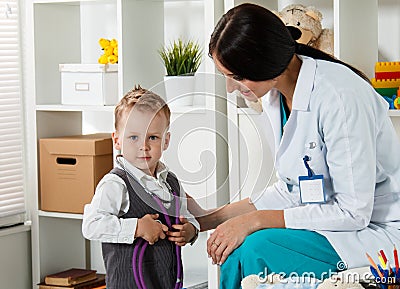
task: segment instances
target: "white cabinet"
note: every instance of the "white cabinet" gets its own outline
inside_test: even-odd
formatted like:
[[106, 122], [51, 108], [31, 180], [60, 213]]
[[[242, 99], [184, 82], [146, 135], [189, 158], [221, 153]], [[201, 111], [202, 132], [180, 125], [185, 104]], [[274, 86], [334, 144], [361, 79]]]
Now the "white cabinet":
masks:
[[[161, 81], [163, 76], [163, 66], [158, 58], [157, 49], [163, 44], [164, 26], [164, 1], [134, 1], [130, 0], [94, 1], [61, 1], [33, 0], [26, 3], [27, 27], [32, 36], [30, 47], [31, 69], [33, 76], [27, 96], [31, 105], [27, 124], [31, 133], [29, 137], [31, 148], [29, 154], [32, 166], [35, 170], [30, 182], [30, 211], [32, 223], [33, 283], [38, 283], [45, 275], [72, 267], [96, 267], [100, 272], [104, 270], [99, 253], [98, 245], [83, 238], [81, 232], [81, 214], [56, 213], [41, 211], [39, 205], [38, 175], [36, 169], [38, 165], [37, 140], [41, 138], [85, 133], [108, 132], [113, 131], [113, 106], [72, 106], [61, 105], [61, 79], [58, 65], [64, 63], [96, 63], [102, 52], [98, 42], [99, 38], [117, 39], [119, 47], [118, 82], [118, 98], [135, 84], [140, 84], [145, 88]], [[144, 25], [148, 26], [147, 30], [142, 29]]]
[[274, 138], [271, 125], [266, 115], [259, 114], [249, 108], [236, 106], [237, 95], [233, 93], [228, 95], [228, 112], [229, 120], [228, 124], [229, 146], [231, 151], [229, 163], [230, 167], [229, 179], [230, 201], [237, 201], [250, 196], [252, 192], [256, 192], [260, 191], [275, 180], [274, 170], [273, 145]]

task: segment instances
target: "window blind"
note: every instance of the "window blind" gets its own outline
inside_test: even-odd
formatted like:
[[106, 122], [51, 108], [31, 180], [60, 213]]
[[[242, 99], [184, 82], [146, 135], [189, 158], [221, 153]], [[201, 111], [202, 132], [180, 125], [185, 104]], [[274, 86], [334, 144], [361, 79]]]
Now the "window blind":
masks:
[[18, 9], [18, 0], [0, 0], [0, 227], [12, 225], [24, 221], [25, 209], [25, 202], [23, 186], [24, 182], [23, 167], [23, 144], [22, 121], [21, 93], [20, 88], [20, 63]]

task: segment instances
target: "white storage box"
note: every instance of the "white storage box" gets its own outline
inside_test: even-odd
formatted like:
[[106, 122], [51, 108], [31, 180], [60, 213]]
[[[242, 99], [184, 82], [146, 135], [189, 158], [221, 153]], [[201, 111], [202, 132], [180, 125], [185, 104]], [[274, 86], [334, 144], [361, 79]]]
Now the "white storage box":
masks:
[[68, 105], [115, 105], [118, 101], [118, 64], [60, 64], [59, 69], [61, 73], [61, 103]]

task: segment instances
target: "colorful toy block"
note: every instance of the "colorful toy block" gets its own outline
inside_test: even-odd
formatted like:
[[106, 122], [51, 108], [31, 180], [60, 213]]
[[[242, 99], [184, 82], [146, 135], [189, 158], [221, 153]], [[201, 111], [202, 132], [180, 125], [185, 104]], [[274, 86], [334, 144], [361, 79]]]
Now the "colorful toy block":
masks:
[[392, 97], [394, 95], [396, 95], [396, 92], [398, 88], [396, 87], [392, 88], [375, 88], [375, 91], [381, 95], [381, 96]]
[[375, 72], [375, 79], [379, 80], [388, 79], [400, 79], [400, 71], [396, 71], [398, 72]]
[[400, 79], [381, 79], [383, 80], [373, 78], [372, 80], [371, 78], [371, 83], [374, 88], [396, 88], [395, 94], [398, 88], [400, 87]]
[[400, 109], [399, 95], [400, 93], [400, 62], [377, 62], [375, 66], [375, 78], [371, 79], [371, 83], [375, 90], [388, 101], [391, 109], [395, 108]]
[[400, 72], [400, 62], [377, 62], [375, 66], [375, 72]]
[[400, 109], [400, 101], [399, 103], [400, 98], [398, 97], [396, 97], [393, 101], [393, 105], [395, 109]]
[[375, 66], [375, 79], [379, 80], [388, 79], [400, 79], [400, 62], [377, 62]]
[[394, 104], [395, 99], [390, 97], [385, 96], [381, 96], [388, 102], [389, 106], [389, 109], [395, 109]]

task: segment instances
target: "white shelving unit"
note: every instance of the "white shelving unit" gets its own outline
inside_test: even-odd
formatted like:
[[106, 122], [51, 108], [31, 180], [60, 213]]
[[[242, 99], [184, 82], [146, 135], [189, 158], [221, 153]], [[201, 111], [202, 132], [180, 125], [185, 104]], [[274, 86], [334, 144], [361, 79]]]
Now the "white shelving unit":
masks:
[[[28, 27], [32, 28], [33, 41], [32, 52], [34, 79], [32, 85], [33, 110], [31, 119], [27, 120], [32, 132], [32, 158], [38, 168], [37, 140], [44, 137], [52, 137], [85, 133], [111, 132], [113, 124], [113, 106], [67, 106], [61, 104], [61, 86], [58, 65], [62, 63], [96, 63], [102, 52], [97, 40], [101, 37], [118, 39], [119, 46], [118, 89], [120, 96], [134, 85], [133, 80], [145, 87], [160, 82], [163, 76], [163, 65], [158, 61], [156, 48], [162, 44], [164, 31], [164, 1], [126, 1], [122, 0], [74, 1], [63, 1], [31, 0], [27, 6]], [[81, 233], [82, 214], [59, 213], [42, 211], [39, 206], [38, 173], [34, 172], [36, 181], [30, 192], [33, 205], [30, 209], [32, 224], [33, 284], [37, 284], [45, 275], [72, 267], [90, 267], [102, 271], [101, 255], [98, 257], [98, 244], [85, 240]], [[142, 25], [150, 19], [149, 33], [143, 33]]]
[[114, 110], [114, 106], [83, 106], [63, 105], [37, 105], [36, 107], [36, 111], [70, 111], [83, 112], [87, 111], [108, 112], [113, 112]]
[[82, 220], [83, 216], [82, 214], [66, 213], [55, 212], [51, 212], [47, 211], [39, 210], [38, 213], [39, 216], [48, 217], [58, 218], [69, 219], [73, 219]]
[[[81, 234], [82, 215], [42, 211], [39, 206], [38, 142], [40, 138], [100, 132], [113, 132], [113, 106], [77, 106], [61, 104], [61, 86], [58, 65], [62, 63], [96, 63], [102, 51], [98, 43], [99, 38], [116, 38], [119, 44], [118, 89], [120, 96], [137, 84], [164, 95], [163, 83], [164, 67], [156, 51], [163, 45], [166, 25], [164, 18], [167, 5], [187, 3], [201, 6], [203, 17], [208, 20], [201, 24], [205, 34], [199, 37], [203, 46], [223, 11], [223, 4], [216, 0], [176, 1], [153, 0], [149, 1], [135, 0], [28, 0], [26, 6], [27, 28], [32, 36], [27, 54], [29, 59], [27, 66], [33, 76], [28, 82], [27, 117], [29, 152], [29, 162], [33, 171], [29, 178], [29, 210], [32, 222], [33, 287], [42, 280], [45, 275], [73, 267], [84, 267], [96, 269], [100, 272], [104, 271], [99, 243], [86, 241]], [[173, 136], [169, 150], [165, 153], [165, 160], [170, 168], [183, 180], [183, 185], [189, 194], [198, 199], [202, 205], [211, 208], [227, 202], [228, 198], [226, 166], [228, 162], [226, 135], [226, 106], [224, 97], [216, 98], [215, 94], [224, 95], [224, 84], [214, 80], [214, 66], [205, 55], [202, 71], [198, 77], [199, 88], [196, 105], [192, 107], [172, 107], [171, 132]], [[185, 280], [189, 280], [189, 287], [194, 282], [207, 280], [208, 268], [205, 244], [207, 235], [202, 232], [199, 240], [194, 247], [184, 248]], [[196, 161], [200, 162], [200, 168], [192, 165]]]
[[393, 118], [395, 117], [399, 117], [400, 115], [400, 110], [389, 110], [388, 115]]

